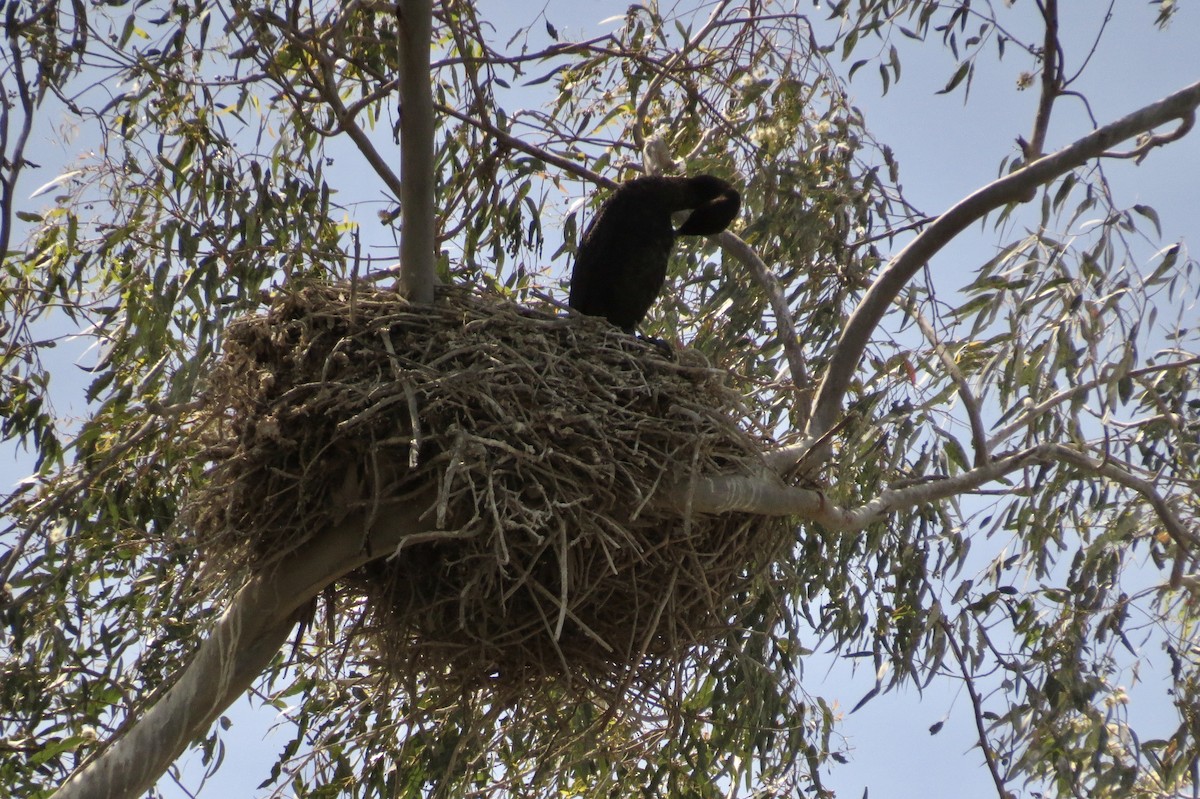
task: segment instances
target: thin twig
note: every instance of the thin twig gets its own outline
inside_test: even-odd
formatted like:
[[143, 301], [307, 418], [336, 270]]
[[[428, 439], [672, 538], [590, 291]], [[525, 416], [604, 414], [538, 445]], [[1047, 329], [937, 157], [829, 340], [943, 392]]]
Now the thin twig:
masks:
[[1005, 781], [1000, 773], [999, 764], [988, 742], [981, 699], [975, 688], [973, 678], [968, 670], [965, 658], [954, 632], [943, 619], [941, 625], [947, 641], [959, 666], [972, 705], [973, 713], [979, 744], [1000, 799], [1008, 799], [1012, 795], [1005, 787]]
[[939, 339], [936, 332], [914, 303], [909, 303], [908, 310], [931, 345], [956, 386], [968, 417], [975, 454], [975, 465], [982, 465], [989, 460], [989, 447], [979, 402], [962, 372], [953, 357]]

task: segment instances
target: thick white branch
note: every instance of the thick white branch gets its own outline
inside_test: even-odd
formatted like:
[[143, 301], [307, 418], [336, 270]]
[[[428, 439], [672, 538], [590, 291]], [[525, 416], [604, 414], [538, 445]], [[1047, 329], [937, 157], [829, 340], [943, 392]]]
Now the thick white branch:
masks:
[[683, 484], [670, 493], [668, 503], [682, 510], [689, 508], [694, 512], [721, 513], [737, 511], [770, 516], [789, 515], [813, 522], [835, 531], [855, 531], [882, 520], [895, 511], [962, 494], [1044, 458], [1037, 447], [997, 459], [958, 475], [886, 490], [873, 500], [855, 508], [842, 508], [829, 503], [822, 492], [785, 485], [772, 476], [757, 477], [729, 476], [697, 479], [693, 485]]
[[131, 727], [81, 767], [53, 795], [53, 799], [134, 799], [149, 790], [189, 743], [203, 734], [217, 717], [247, 689], [285, 643], [298, 611], [331, 582], [376, 557], [390, 555], [406, 535], [429, 529], [430, 523], [419, 518], [429, 503], [386, 504], [375, 512], [356, 513], [306, 546], [282, 560], [271, 573], [253, 577], [235, 597], [174, 685]]
[[786, 515], [817, 523], [832, 531], [855, 531], [885, 519], [894, 512], [966, 493], [1033, 464], [1044, 463], [1069, 464], [1090, 475], [1113, 481], [1141, 495], [1157, 514], [1165, 529], [1178, 546], [1180, 555], [1171, 583], [1177, 585], [1183, 562], [1197, 553], [1197, 536], [1189, 530], [1152, 483], [1136, 476], [1116, 462], [1099, 460], [1065, 445], [1043, 444], [996, 458], [955, 476], [930, 480], [885, 490], [876, 498], [855, 508], [843, 508], [831, 505], [820, 491], [785, 485], [772, 475], [757, 477], [731, 476], [701, 478], [675, 487], [666, 498], [667, 503], [683, 512], [722, 513], [739, 511], [769, 516]]

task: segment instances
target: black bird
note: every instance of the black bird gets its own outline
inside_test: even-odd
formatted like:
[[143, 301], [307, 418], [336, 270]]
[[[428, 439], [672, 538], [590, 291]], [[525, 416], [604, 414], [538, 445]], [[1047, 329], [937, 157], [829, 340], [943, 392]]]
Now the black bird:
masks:
[[[602, 316], [627, 332], [633, 332], [656, 299], [664, 283], [669, 259], [676, 237], [680, 235], [713, 235], [723, 230], [732, 222], [740, 207], [740, 195], [729, 183], [710, 174], [691, 177], [648, 176], [624, 183], [605, 201], [584, 233], [577, 250], [571, 281], [569, 305], [584, 314]], [[678, 229], [674, 228], [672, 214], [686, 210], [693, 211]]]

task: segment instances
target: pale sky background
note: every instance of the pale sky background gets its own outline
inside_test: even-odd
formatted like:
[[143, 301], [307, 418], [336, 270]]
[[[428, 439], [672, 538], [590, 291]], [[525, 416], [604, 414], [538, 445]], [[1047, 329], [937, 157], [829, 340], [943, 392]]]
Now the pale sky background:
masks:
[[[1014, 49], [998, 64], [991, 49], [980, 59], [970, 100], [964, 107], [962, 94], [936, 95], [954, 68], [952, 57], [937, 41], [917, 46], [897, 37], [903, 65], [902, 81], [881, 98], [877, 72], [870, 67], [859, 72], [849, 90], [877, 140], [893, 146], [908, 200], [928, 215], [937, 213], [996, 177], [1000, 159], [1015, 152], [1017, 136], [1030, 135], [1037, 90], [1017, 91], [1017, 76], [1034, 65]], [[840, 728], [850, 747], [850, 763], [825, 772], [823, 781], [845, 799], [858, 799], [868, 788], [871, 799], [950, 799], [996, 795], [977, 748], [968, 701], [956, 682], [942, 681], [920, 696], [911, 688], [881, 695], [844, 720]], [[1154, 28], [1155, 9], [1146, 0], [1118, 0], [1109, 28], [1076, 89], [1086, 95], [1101, 125], [1200, 79], [1200, 8], [1186, 2], [1167, 31]], [[1157, 209], [1163, 226], [1163, 245], [1181, 238], [1188, 247], [1200, 240], [1200, 129], [1185, 139], [1153, 152], [1140, 167], [1129, 161], [1109, 161], [1105, 168], [1120, 203], [1143, 202]], [[227, 749], [222, 767], [200, 796], [254, 796], [291, 731], [267, 732], [276, 719], [273, 711], [251, 711], [243, 701], [228, 712], [234, 726], [222, 735]], [[805, 663], [805, 688], [848, 711], [875, 684], [872, 667], [855, 671], [847, 661], [818, 654]], [[581, 39], [618, 26], [620, 21], [600, 22], [623, 13], [628, 3], [593, 0], [551, 0], [543, 12], [564, 39]], [[967, 281], [967, 274], [991, 255], [996, 238], [991, 229], [976, 226], [931, 262], [931, 272], [947, 290]], [[1106, 2], [1063, 2], [1063, 36], [1068, 74], [1075, 72], [1090, 46]], [[1151, 722], [1164, 706], [1166, 657], [1156, 647], [1144, 651], [1143, 685], [1131, 719]], [[24, 176], [18, 196], [24, 197], [55, 176], [72, 151], [47, 136], [33, 142], [28, 157], [43, 167]], [[478, 4], [498, 29], [493, 40], [502, 45], [516, 27], [530, 23], [544, 6], [539, 3], [487, 0]], [[1059, 102], [1046, 147], [1052, 151], [1091, 129], [1077, 105], [1068, 98]], [[0, 485], [10, 486], [29, 471], [28, 459], [14, 459], [8, 446], [0, 451]], [[202, 774], [197, 754], [188, 754], [180, 763], [188, 790], [194, 790]], [[1011, 23], [1022, 34], [1035, 30], [1036, 12], [1031, 0], [1018, 0], [1016, 11], [1027, 15], [1025, 24]], [[167, 778], [159, 786], [168, 798], [187, 796]], [[1162, 717], [1154, 732], [1165, 732], [1174, 715]], [[928, 727], [938, 721], [946, 722], [938, 736], [929, 736]], [[540, 22], [530, 34], [534, 45], [539, 43]], [[893, 247], [896, 252], [908, 240], [902, 236]], [[818, 41], [829, 38], [818, 24]], [[548, 242], [546, 257], [557, 248]]]

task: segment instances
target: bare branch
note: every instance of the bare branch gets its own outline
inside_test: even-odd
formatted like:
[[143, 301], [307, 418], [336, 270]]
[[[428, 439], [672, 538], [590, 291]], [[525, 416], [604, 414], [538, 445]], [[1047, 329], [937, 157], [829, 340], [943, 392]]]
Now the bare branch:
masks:
[[847, 509], [830, 505], [822, 492], [785, 485], [774, 475], [704, 477], [677, 486], [665, 497], [668, 503], [684, 512], [722, 513], [736, 511], [770, 515], [792, 515], [836, 531], [856, 531], [883, 520], [893, 512], [966, 493], [1030, 465], [1040, 463], [1062, 463], [1071, 465], [1091, 475], [1106, 478], [1139, 494], [1152, 507], [1180, 551], [1170, 580], [1172, 587], [1178, 587], [1185, 562], [1197, 552], [1198, 537], [1189, 530], [1152, 483], [1133, 474], [1114, 462], [1098, 460], [1062, 444], [1042, 444], [1003, 456], [951, 477], [939, 478], [885, 490], [876, 498], [855, 508]]
[[1172, 132], [1165, 134], [1157, 134], [1140, 137], [1137, 145], [1133, 150], [1125, 151], [1109, 151], [1104, 153], [1103, 157], [1122, 159], [1134, 159], [1140, 164], [1152, 149], [1180, 139], [1192, 129], [1195, 123], [1195, 116], [1194, 112], [1183, 117], [1178, 127]]
[[434, 300], [435, 268], [434, 170], [434, 126], [432, 92], [430, 84], [430, 43], [432, 39], [432, 0], [401, 0], [397, 7], [400, 34], [401, 228], [400, 254], [402, 293], [416, 303], [430, 303]]
[[528, 143], [501, 130], [488, 122], [474, 118], [451, 107], [439, 103], [434, 106], [437, 111], [472, 126], [489, 134], [505, 145], [519, 151], [526, 153], [599, 186], [614, 188], [619, 184], [615, 181], [590, 170], [576, 162], [555, 154], [543, 148]]
[[132, 727], [80, 768], [53, 795], [54, 799], [131, 799], [146, 793], [192, 740], [199, 736], [250, 685], [283, 646], [295, 622], [295, 613], [330, 583], [376, 557], [390, 555], [408, 534], [428, 531], [431, 523], [421, 518], [429, 503], [411, 501], [390, 503], [378, 516], [378, 527], [366, 528], [369, 511], [357, 513], [280, 562], [272, 573], [254, 576], [236, 596], [174, 685]]
[[851, 316], [835, 348], [818, 391], [814, 412], [805, 439], [812, 442], [834, 424], [841, 411], [842, 401], [870, 338], [886, 311], [905, 286], [933, 256], [967, 227], [1005, 204], [1026, 201], [1033, 189], [1105, 153], [1112, 145], [1136, 136], [1173, 119], [1186, 119], [1200, 103], [1200, 81], [1097, 130], [1054, 153], [1041, 158], [983, 187], [949, 209], [905, 246], [868, 290]]
[[1005, 781], [1001, 774], [998, 761], [988, 741], [983, 712], [982, 701], [975, 687], [973, 678], [968, 669], [966, 659], [954, 632], [946, 621], [942, 620], [941, 625], [947, 642], [960, 669], [971, 703], [976, 729], [978, 743], [982, 751], [991, 776], [996, 787], [998, 799], [1011, 799], [1012, 795], [1005, 787]]
[[1053, 105], [1060, 93], [1062, 82], [1060, 45], [1058, 39], [1058, 17], [1057, 0], [1047, 0], [1038, 3], [1045, 24], [1042, 58], [1041, 91], [1032, 134], [1030, 140], [1025, 148], [1025, 156], [1027, 160], [1039, 159], [1043, 153]]
[[[1112, 380], [1114, 376], [1106, 370], [1100, 377], [1063, 390], [1043, 401], [1029, 408], [1012, 422], [994, 433], [988, 441], [988, 449], [993, 449], [1010, 437], [1033, 422], [1033, 420], [1057, 406]], [[1163, 364], [1158, 364], [1127, 372], [1128, 376], [1135, 379], [1143, 376], [1160, 372], [1169, 372], [1185, 369], [1192, 366], [1200, 365], [1200, 355]]]
[[[25, 75], [25, 61], [20, 49], [18, 36], [11, 34], [8, 38], [11, 69], [16, 87], [16, 92], [6, 89], [10, 96], [0, 100], [0, 164], [8, 168], [7, 176], [0, 171], [0, 259], [8, 256], [12, 226], [12, 216], [15, 211], [15, 193], [18, 177], [25, 164], [24, 152], [32, 127], [34, 108], [36, 104], [34, 93]], [[11, 153], [8, 152], [10, 119], [10, 112], [15, 106], [10, 97], [14, 93], [19, 100], [22, 118]]]

